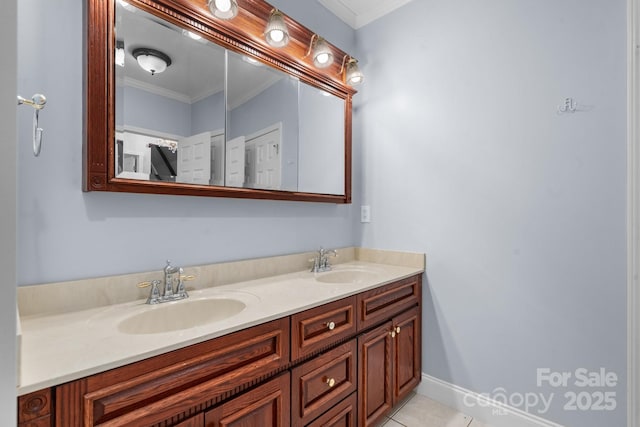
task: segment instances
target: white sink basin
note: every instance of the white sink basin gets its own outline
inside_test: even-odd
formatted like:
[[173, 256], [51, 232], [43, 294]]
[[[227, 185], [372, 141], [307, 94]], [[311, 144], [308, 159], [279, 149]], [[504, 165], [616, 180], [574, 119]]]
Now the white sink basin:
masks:
[[151, 306], [145, 311], [131, 316], [118, 323], [118, 330], [123, 333], [136, 335], [161, 333], [186, 329], [229, 318], [243, 311], [246, 307], [245, 303], [236, 299], [226, 298], [210, 298], [197, 300], [185, 300]]
[[322, 283], [337, 284], [341, 283], [354, 284], [358, 284], [373, 281], [380, 275], [377, 272], [354, 268], [352, 269], [342, 269], [318, 274], [315, 278], [315, 280]]

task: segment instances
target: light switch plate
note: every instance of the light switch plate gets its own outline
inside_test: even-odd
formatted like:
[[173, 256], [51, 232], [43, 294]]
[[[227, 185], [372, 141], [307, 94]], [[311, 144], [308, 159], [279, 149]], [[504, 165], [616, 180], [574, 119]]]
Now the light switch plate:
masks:
[[362, 205], [361, 208], [361, 223], [370, 223], [371, 221], [371, 210], [369, 205]]

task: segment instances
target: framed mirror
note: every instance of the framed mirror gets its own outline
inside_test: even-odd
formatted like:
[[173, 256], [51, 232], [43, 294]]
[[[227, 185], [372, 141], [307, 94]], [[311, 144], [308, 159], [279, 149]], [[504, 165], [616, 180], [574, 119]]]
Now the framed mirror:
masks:
[[[85, 190], [347, 203], [351, 202], [351, 98], [356, 92], [344, 83], [339, 59], [328, 68], [318, 70], [306, 53], [315, 34], [286, 17], [291, 37], [290, 45], [275, 49], [266, 43], [262, 33], [273, 7], [261, 0], [239, 0], [239, 15], [229, 22], [212, 17], [204, 0], [89, 0], [89, 31], [87, 74], [87, 138], [85, 146]], [[335, 59], [349, 56], [330, 45]]]

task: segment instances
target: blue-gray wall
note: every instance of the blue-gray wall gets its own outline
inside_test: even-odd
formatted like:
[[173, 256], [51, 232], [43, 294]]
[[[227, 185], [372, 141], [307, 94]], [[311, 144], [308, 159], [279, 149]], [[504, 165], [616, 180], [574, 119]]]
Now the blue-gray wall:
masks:
[[[550, 410], [544, 417], [566, 425], [580, 427], [626, 427], [626, 11], [626, 0], [503, 1], [499, 0], [418, 0], [357, 31], [358, 54], [366, 79], [356, 100], [356, 127], [361, 151], [363, 201], [371, 206], [372, 223], [362, 226], [359, 243], [371, 247], [427, 252], [423, 369], [427, 374], [477, 392], [490, 394], [500, 386], [510, 393], [556, 393]], [[597, 370], [601, 367], [618, 374], [617, 388], [536, 387], [537, 368], [572, 372], [579, 368]], [[616, 411], [564, 411], [565, 391], [616, 391]], [[559, 116], [556, 109], [566, 97], [573, 97], [583, 111]]]
[[194, 135], [205, 132], [210, 131], [224, 130], [225, 126], [225, 115], [224, 92], [218, 92], [192, 104], [191, 113], [191, 135]]
[[[106, 193], [85, 193], [81, 192], [83, 127], [83, 10], [87, 2], [80, 0], [63, 0], [52, 2], [21, 0], [19, 4], [19, 67], [18, 92], [31, 94], [40, 91], [47, 95], [49, 102], [41, 115], [45, 136], [41, 158], [34, 158], [26, 141], [30, 130], [31, 117], [19, 117], [18, 123], [20, 136], [18, 190], [18, 283], [23, 285], [148, 270], [161, 268], [167, 257], [179, 266], [313, 250], [321, 245], [326, 247], [349, 246], [355, 243], [352, 225], [353, 206], [325, 204]], [[347, 51], [355, 49], [355, 32], [314, 1], [283, 0], [273, 3], [300, 22], [313, 28]]]
[[218, 92], [192, 104], [187, 103], [156, 94], [134, 87], [127, 87], [118, 86], [116, 90], [117, 101], [116, 106], [116, 126], [132, 126], [160, 132], [173, 135], [186, 137], [209, 131], [224, 130], [225, 115], [224, 98], [224, 92]]

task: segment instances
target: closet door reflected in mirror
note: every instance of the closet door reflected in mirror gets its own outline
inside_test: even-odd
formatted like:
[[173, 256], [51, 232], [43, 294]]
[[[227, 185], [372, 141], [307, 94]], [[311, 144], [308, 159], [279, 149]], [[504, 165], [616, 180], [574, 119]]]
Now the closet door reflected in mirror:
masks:
[[194, 33], [184, 30], [132, 6], [116, 1], [116, 60], [115, 69], [116, 91], [115, 97], [116, 177], [143, 180], [224, 186], [225, 96], [225, 49], [202, 38]]
[[[283, 72], [268, 66], [248, 56], [228, 52], [228, 77], [227, 92], [228, 136], [230, 144], [244, 142], [244, 180], [242, 186], [249, 188], [294, 191], [298, 191], [298, 123], [299, 119], [298, 102], [298, 91], [299, 81]], [[236, 164], [229, 164], [230, 169], [236, 168]]]

